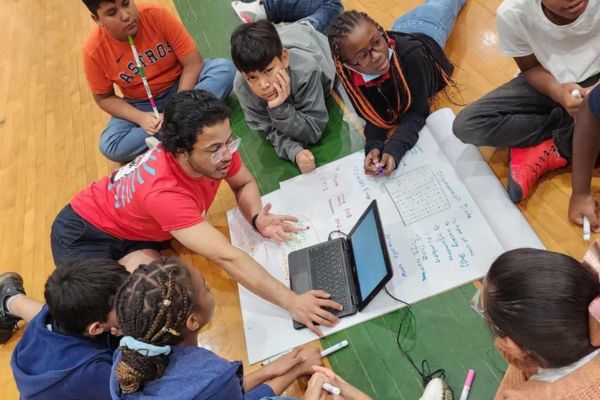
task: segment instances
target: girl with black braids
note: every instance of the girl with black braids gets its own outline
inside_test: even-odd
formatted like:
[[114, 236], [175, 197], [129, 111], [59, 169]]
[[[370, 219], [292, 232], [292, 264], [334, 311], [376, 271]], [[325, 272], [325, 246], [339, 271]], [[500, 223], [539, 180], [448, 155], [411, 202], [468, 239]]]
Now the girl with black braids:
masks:
[[386, 31], [364, 12], [348, 11], [337, 17], [330, 28], [328, 36], [338, 75], [359, 115], [366, 120], [365, 132], [366, 140], [364, 168], [366, 174], [391, 174], [407, 151], [414, 146], [430, 112], [430, 100], [449, 84], [453, 68], [443, 51], [443, 47], [466, 0], [428, 0], [424, 4], [397, 19], [390, 31]]
[[147, 265], [142, 265], [131, 275], [118, 292], [116, 303], [117, 319], [124, 335], [119, 348], [115, 353], [111, 382], [111, 395], [113, 399], [142, 399], [147, 398], [176, 400], [259, 399], [279, 394], [298, 377], [313, 373], [312, 366], [322, 364], [318, 348], [299, 348], [256, 372], [243, 376], [241, 362], [229, 362], [210, 351], [198, 346], [197, 334], [212, 318], [215, 306], [214, 299], [201, 274], [193, 268], [189, 268], [178, 259], [161, 258]]

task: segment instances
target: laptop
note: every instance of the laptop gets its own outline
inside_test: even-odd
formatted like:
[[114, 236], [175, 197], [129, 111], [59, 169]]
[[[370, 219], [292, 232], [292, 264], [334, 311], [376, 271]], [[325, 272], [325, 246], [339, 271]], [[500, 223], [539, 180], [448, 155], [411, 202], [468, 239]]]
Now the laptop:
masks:
[[[321, 289], [331, 294], [332, 299], [343, 306], [343, 310], [329, 310], [338, 317], [344, 317], [363, 310], [393, 276], [393, 272], [382, 227], [376, 200], [373, 200], [359, 219], [346, 238], [338, 238], [289, 253], [288, 258], [291, 289], [299, 294], [315, 289]], [[294, 328], [301, 329], [303, 325], [294, 320]]]

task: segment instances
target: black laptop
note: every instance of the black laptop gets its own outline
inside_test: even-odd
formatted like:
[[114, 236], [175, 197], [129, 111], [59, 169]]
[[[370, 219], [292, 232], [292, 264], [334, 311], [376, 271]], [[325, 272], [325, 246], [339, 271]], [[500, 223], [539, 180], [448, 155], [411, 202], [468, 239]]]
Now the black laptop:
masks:
[[[369, 303], [393, 276], [393, 272], [389, 258], [376, 200], [373, 200], [362, 215], [346, 238], [338, 238], [289, 253], [288, 257], [291, 288], [294, 292], [300, 294], [313, 289], [321, 289], [331, 294], [333, 300], [343, 305], [343, 310], [329, 310], [339, 317], [348, 316], [364, 309]], [[294, 321], [295, 329], [300, 329], [304, 326]]]

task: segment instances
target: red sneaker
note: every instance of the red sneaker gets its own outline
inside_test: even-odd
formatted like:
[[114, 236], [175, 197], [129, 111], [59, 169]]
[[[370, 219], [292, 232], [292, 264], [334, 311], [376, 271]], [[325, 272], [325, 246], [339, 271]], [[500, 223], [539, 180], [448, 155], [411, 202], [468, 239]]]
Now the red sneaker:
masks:
[[508, 184], [508, 194], [510, 199], [515, 203], [519, 202], [528, 196], [532, 188], [543, 175], [554, 170], [565, 167], [568, 163], [566, 159], [560, 156], [556, 147], [552, 139], [549, 139], [537, 145], [526, 148], [510, 148], [510, 154]]

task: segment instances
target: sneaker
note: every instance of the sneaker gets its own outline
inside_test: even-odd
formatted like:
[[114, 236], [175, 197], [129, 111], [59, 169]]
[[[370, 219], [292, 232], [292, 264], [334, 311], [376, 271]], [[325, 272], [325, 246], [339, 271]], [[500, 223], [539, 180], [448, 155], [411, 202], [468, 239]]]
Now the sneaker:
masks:
[[447, 384], [443, 380], [439, 378], [434, 378], [428, 383], [420, 400], [453, 400], [453, 395]]
[[17, 327], [17, 323], [21, 318], [11, 314], [6, 309], [5, 304], [7, 299], [17, 294], [25, 294], [22, 277], [18, 274], [13, 272], [8, 272], [0, 275], [0, 344], [3, 344], [7, 342]]
[[537, 145], [526, 148], [510, 148], [510, 155], [508, 181], [508, 194], [510, 199], [515, 203], [519, 202], [528, 196], [532, 188], [543, 175], [554, 170], [567, 166], [568, 161], [559, 155], [558, 151], [552, 139], [549, 139]]
[[263, 0], [252, 1], [254, 2], [233, 1], [231, 4], [235, 12], [241, 20], [245, 23], [252, 23], [263, 19], [267, 19], [266, 10], [263, 4]]

